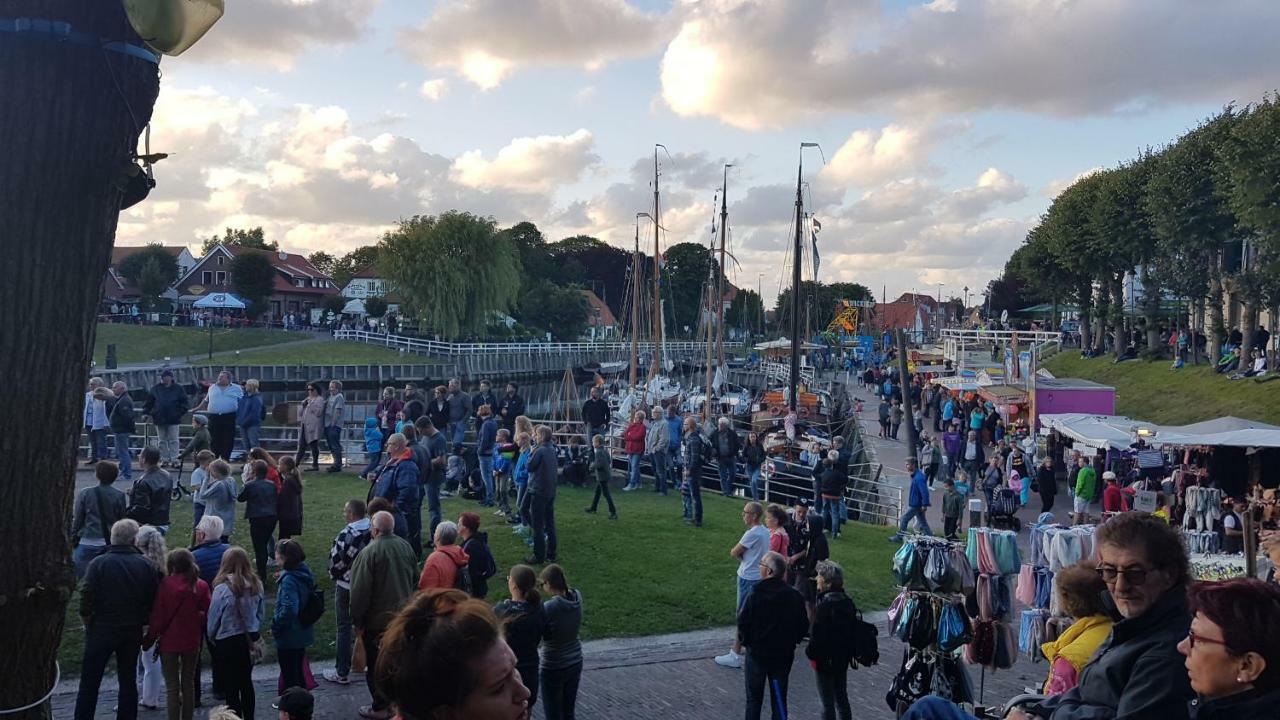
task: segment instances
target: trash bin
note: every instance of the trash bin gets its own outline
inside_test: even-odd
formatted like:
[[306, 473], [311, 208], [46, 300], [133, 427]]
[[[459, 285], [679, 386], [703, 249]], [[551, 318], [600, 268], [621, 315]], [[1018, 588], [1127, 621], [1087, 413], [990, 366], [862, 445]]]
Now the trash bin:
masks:
[[113, 370], [117, 368], [117, 353], [115, 344], [108, 344], [106, 354], [106, 368], [109, 370]]

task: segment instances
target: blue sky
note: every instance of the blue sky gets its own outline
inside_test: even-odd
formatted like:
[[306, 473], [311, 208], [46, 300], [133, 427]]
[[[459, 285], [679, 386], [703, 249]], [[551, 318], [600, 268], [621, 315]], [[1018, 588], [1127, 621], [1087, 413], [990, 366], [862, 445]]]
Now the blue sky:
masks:
[[154, 120], [153, 149], [171, 152], [150, 200], [122, 217], [120, 242], [195, 243], [226, 225], [260, 225], [291, 250], [341, 252], [373, 241], [400, 217], [455, 208], [493, 215], [502, 225], [531, 219], [553, 239], [580, 232], [628, 244], [635, 212], [649, 209], [648, 180], [632, 170], [661, 141], [676, 157], [664, 163], [667, 242], [704, 239], [722, 163], [731, 160], [730, 198], [739, 283], [753, 287], [760, 272], [771, 296], [782, 268], [798, 142], [821, 142], [829, 165], [807, 157], [806, 170], [822, 223], [823, 281], [852, 280], [890, 293], [985, 286], [1057, 191], [1089, 169], [1108, 166], [1172, 139], [1230, 101], [1248, 102], [1267, 90], [1280, 52], [1265, 31], [1280, 18], [1280, 4], [1246, 0], [1206, 3], [1189, 0], [681, 0], [670, 2], [611, 0], [310, 0], [236, 0], [220, 24], [186, 56], [165, 59], [162, 92]]

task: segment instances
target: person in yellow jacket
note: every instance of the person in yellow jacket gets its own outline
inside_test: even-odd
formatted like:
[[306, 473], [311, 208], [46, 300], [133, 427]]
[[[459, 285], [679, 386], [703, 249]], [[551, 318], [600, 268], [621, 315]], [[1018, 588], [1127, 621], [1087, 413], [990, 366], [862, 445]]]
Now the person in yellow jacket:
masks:
[[1043, 643], [1041, 649], [1050, 666], [1049, 674], [1042, 691], [1047, 695], [1058, 695], [1078, 685], [1080, 673], [1109, 635], [1114, 622], [1101, 601], [1107, 587], [1095, 570], [1084, 563], [1061, 570], [1054, 576], [1061, 610], [1076, 621], [1054, 641]]

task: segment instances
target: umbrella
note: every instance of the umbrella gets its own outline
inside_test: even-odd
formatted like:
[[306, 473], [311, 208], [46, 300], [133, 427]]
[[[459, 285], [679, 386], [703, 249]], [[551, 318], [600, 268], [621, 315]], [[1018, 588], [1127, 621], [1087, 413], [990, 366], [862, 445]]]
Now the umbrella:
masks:
[[248, 305], [234, 295], [229, 293], [212, 293], [200, 299], [193, 304], [193, 308], [208, 309], [215, 308], [238, 309], [245, 309]]

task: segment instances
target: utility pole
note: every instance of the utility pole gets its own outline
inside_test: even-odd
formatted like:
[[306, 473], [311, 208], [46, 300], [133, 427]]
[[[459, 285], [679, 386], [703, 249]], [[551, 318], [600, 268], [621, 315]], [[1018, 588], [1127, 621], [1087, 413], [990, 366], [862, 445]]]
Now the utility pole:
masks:
[[900, 328], [895, 330], [896, 344], [898, 351], [898, 365], [902, 391], [902, 404], [904, 412], [904, 420], [907, 426], [906, 431], [908, 451], [908, 457], [915, 460], [919, 468], [919, 460], [918, 455], [919, 447], [914, 420], [914, 409], [910, 402], [910, 378], [908, 371], [906, 334], [904, 330]]

